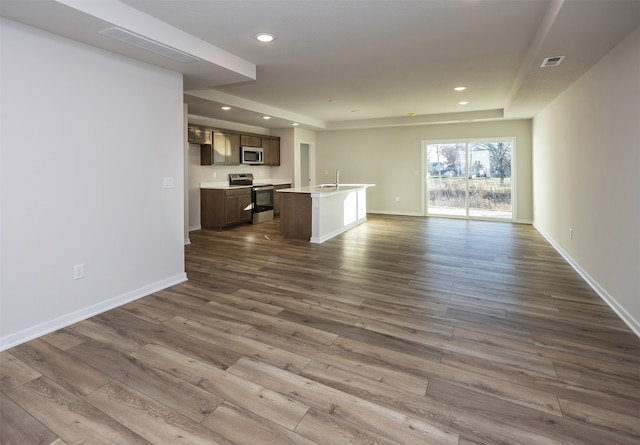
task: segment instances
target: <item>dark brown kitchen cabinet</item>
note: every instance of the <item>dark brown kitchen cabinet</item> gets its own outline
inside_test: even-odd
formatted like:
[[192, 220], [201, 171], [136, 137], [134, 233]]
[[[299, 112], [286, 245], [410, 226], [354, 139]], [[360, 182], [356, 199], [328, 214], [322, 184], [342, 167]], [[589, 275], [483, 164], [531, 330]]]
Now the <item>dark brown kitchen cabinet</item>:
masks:
[[272, 137], [262, 137], [262, 144], [264, 152], [264, 165], [279, 166], [280, 164], [280, 138]]
[[201, 145], [201, 165], [238, 165], [240, 161], [240, 135], [235, 133], [229, 133], [217, 130], [212, 130], [212, 144], [205, 144]]
[[212, 144], [201, 144], [200, 147], [201, 153], [200, 151], [201, 157], [200, 155], [201, 165], [213, 165], [213, 148]]
[[230, 226], [250, 222], [252, 219], [252, 204], [251, 189], [247, 187], [224, 189], [201, 189], [201, 226], [205, 229], [219, 229]]
[[188, 127], [188, 142], [198, 144], [211, 144], [211, 131], [210, 129], [194, 127]]
[[240, 137], [240, 146], [261, 147], [262, 145], [262, 138], [258, 136], [254, 135], [245, 134], [241, 134]]
[[201, 165], [240, 165], [240, 146], [262, 147], [264, 151], [264, 166], [280, 166], [280, 138], [275, 136], [241, 133], [233, 130], [215, 129], [208, 127], [202, 127], [190, 126], [188, 129], [188, 141], [191, 143], [197, 143], [201, 145]]
[[281, 207], [281, 197], [282, 193], [278, 193], [277, 190], [289, 188], [291, 188], [291, 184], [276, 184], [278, 185], [274, 185], [274, 216], [279, 216]]

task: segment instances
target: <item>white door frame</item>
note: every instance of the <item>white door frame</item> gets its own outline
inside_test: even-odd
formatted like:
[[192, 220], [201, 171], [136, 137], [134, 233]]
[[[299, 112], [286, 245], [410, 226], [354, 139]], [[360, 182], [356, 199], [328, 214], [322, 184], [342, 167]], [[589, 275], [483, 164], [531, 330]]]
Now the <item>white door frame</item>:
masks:
[[[315, 183], [315, 146], [313, 142], [300, 140], [296, 146], [294, 157], [294, 187], [307, 186]], [[301, 178], [301, 162], [302, 158], [301, 153], [303, 144], [308, 146], [309, 164], [308, 166], [309, 170], [309, 178], [305, 178]]]

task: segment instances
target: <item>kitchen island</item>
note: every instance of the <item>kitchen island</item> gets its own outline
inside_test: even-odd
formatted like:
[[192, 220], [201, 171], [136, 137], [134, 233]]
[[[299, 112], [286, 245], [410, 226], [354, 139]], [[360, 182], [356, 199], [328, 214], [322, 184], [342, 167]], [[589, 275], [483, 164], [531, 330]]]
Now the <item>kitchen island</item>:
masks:
[[280, 194], [281, 205], [280, 222], [280, 230], [285, 238], [306, 240], [315, 243], [321, 243], [346, 231], [353, 227], [366, 221], [366, 189], [375, 185], [373, 184], [341, 184], [337, 187], [333, 184], [324, 184], [315, 186], [291, 188], [278, 190], [276, 193]]

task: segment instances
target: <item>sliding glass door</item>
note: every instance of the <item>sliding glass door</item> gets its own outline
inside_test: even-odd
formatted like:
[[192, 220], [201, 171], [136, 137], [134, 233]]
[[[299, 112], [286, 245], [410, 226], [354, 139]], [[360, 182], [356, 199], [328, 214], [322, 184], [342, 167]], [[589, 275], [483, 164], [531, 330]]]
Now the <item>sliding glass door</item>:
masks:
[[467, 208], [466, 190], [467, 190], [463, 169], [466, 169], [466, 143], [444, 143], [442, 144], [427, 144], [428, 160], [427, 186], [428, 194], [428, 214], [466, 216]]
[[427, 177], [427, 215], [451, 216], [473, 218], [489, 218], [512, 219], [512, 167], [513, 141], [509, 139], [501, 139], [435, 143], [425, 142], [422, 147], [425, 153]]

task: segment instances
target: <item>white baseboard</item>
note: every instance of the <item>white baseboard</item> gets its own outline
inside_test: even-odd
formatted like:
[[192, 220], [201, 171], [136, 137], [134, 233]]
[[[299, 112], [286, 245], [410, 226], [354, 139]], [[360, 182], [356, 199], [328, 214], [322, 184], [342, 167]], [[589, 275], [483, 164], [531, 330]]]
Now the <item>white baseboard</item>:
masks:
[[640, 322], [636, 320], [603, 288], [585, 271], [581, 268], [579, 264], [573, 260], [571, 256], [567, 253], [547, 234], [534, 223], [533, 226], [554, 248], [572, 267], [603, 300], [640, 339]]
[[189, 232], [197, 230], [199, 230], [203, 227], [201, 225], [198, 225], [194, 226], [190, 226], [189, 228]]
[[91, 317], [133, 301], [187, 280], [186, 274], [184, 272], [110, 299], [32, 327], [4, 337], [0, 338], [0, 351], [7, 349], [55, 331]]
[[354, 227], [367, 221], [367, 217], [363, 217], [354, 222], [322, 236], [323, 237], [316, 237], [312, 236], [310, 239], [310, 243], [322, 243], [340, 234], [345, 232]]
[[421, 213], [417, 212], [406, 212], [396, 211], [376, 210], [367, 210], [367, 213], [378, 214], [392, 215], [405, 216], [425, 216]]
[[[402, 212], [398, 211], [378, 210], [367, 210], [367, 213], [376, 214], [390, 215], [405, 216], [414, 216], [433, 217], [444, 218], [463, 219], [467, 219], [466, 216], [438, 215], [425, 215], [419, 212]], [[526, 219], [515, 219], [513, 220], [509, 219], [487, 218], [472, 218], [478, 220], [494, 221], [515, 223], [520, 224], [524, 224], [533, 225], [533, 221]]]

